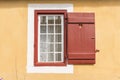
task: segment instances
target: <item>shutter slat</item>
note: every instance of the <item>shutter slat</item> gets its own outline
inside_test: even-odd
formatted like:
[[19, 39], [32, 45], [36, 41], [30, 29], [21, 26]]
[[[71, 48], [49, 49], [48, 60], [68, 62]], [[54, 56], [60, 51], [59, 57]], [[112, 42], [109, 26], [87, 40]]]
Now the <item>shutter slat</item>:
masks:
[[69, 13], [68, 16], [68, 23], [94, 23], [94, 13]]
[[69, 59], [94, 59], [95, 58], [95, 54], [93, 53], [69, 53]]
[[95, 60], [68, 60], [68, 64], [95, 64]]

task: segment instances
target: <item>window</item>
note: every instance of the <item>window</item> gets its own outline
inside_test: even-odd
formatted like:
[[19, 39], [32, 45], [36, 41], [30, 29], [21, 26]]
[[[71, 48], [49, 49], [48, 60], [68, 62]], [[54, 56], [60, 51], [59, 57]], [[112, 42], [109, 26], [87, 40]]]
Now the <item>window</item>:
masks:
[[[73, 4], [29, 4], [28, 7], [28, 40], [27, 61], [27, 72], [30, 73], [73, 73], [73, 64], [95, 64], [95, 26], [94, 13], [89, 13], [73, 12]], [[49, 29], [43, 29], [41, 32], [38, 26], [38, 19], [40, 15], [42, 16], [44, 15], [49, 16], [54, 15], [52, 16], [59, 15], [63, 15], [63, 22], [64, 24], [62, 32], [64, 33], [60, 32], [65, 36], [62, 36], [64, 40], [63, 41], [63, 45], [62, 43], [64, 54], [63, 59], [63, 63], [62, 61], [59, 63], [56, 62], [55, 64], [50, 62], [42, 62], [42, 65], [38, 58], [38, 56], [40, 56], [38, 52], [40, 45], [38, 45], [38, 38], [40, 38], [40, 36], [37, 36]], [[51, 29], [49, 34], [53, 33]], [[66, 10], [66, 12], [65, 12], [61, 10]], [[43, 21], [44, 22], [48, 20]], [[43, 39], [45, 39], [44, 37]], [[36, 11], [38, 12], [35, 12]], [[40, 24], [39, 25], [40, 27]], [[40, 42], [40, 39], [39, 40]]]
[[36, 10], [35, 13], [35, 59], [34, 57], [35, 63], [33, 63], [37, 66], [61, 66], [66, 65], [66, 61], [65, 57], [66, 53], [65, 47], [66, 49], [66, 26], [64, 20], [66, 15], [64, 14], [66, 14], [66, 10], [58, 10], [60, 11], [52, 10]]

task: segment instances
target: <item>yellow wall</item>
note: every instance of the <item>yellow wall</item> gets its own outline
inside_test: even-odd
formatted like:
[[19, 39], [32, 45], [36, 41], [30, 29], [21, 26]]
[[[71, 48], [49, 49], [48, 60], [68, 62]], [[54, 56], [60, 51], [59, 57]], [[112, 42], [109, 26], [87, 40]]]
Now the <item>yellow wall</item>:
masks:
[[[97, 0], [99, 1], [91, 0], [86, 0], [78, 1], [74, 0], [68, 1], [63, 0], [63, 1], [58, 0], [52, 1], [51, 0], [45, 1], [37, 1], [33, 0], [35, 1], [1, 1], [0, 4], [0, 77], [1, 77], [5, 80], [120, 80], [120, 1], [114, 0], [107, 0], [103, 1]], [[74, 11], [77, 12], [79, 11], [84, 12], [95, 12], [96, 26], [96, 48], [100, 50], [100, 52], [96, 54], [96, 64], [94, 65], [78, 65], [74, 66], [74, 74], [30, 74], [26, 73], [27, 45], [27, 18], [28, 20], [27, 13], [28, 3], [73, 3], [74, 5]]]

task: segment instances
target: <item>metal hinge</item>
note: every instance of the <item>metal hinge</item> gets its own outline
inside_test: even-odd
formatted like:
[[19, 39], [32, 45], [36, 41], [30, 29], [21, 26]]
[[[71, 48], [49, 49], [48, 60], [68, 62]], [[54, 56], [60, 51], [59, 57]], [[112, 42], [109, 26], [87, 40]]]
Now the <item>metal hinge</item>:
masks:
[[68, 18], [65, 18], [65, 20], [68, 20]]

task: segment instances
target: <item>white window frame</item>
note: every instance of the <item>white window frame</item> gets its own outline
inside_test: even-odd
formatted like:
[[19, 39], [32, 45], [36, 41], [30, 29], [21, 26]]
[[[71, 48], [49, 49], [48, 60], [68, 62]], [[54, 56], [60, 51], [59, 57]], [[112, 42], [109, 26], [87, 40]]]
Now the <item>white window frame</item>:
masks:
[[73, 4], [28, 4], [28, 36], [27, 40], [28, 38], [27, 43], [27, 73], [73, 73], [73, 65], [61, 66], [40, 66], [38, 67], [34, 66], [34, 10], [49, 10], [47, 9], [52, 10], [61, 10], [65, 9], [69, 12], [73, 12]]
[[[40, 24], [41, 26], [40, 21], [40, 16], [46, 16], [47, 17], [53, 15], [51, 16], [54, 16], [54, 20], [55, 20], [55, 16], [60, 16], [61, 18], [61, 24], [55, 24], [55, 22], [54, 22], [53, 26], [54, 24], [54, 33], [51, 33], [54, 35], [54, 42], [53, 43], [54, 47], [54, 51], [50, 53], [54, 53], [54, 60], [53, 58], [54, 61], [51, 62], [63, 62], [64, 60], [64, 22], [63, 18], [64, 20], [64, 15], [55, 15], [50, 14], [46, 15], [41, 14], [43, 15], [38, 15], [38, 27], [39, 25], [38, 30], [38, 62], [42, 62], [45, 63], [42, 61], [40, 61], [40, 34], [41, 34], [45, 34], [43, 33], [40, 33]], [[61, 40], [62, 38], [61, 42], [60, 42], [62, 46], [62, 51], [60, 52], [55, 52], [55, 39], [55, 34], [60, 34], [61, 36]], [[57, 25], [61, 25], [61, 33], [55, 33], [55, 26]], [[61, 61], [55, 61], [55, 55], [57, 53], [61, 53]], [[46, 27], [47, 27], [46, 29], [48, 29], [48, 25], [49, 25], [48, 22], [47, 24], [43, 24], [43, 25], [47, 25]], [[50, 62], [52, 61], [48, 61], [48, 54], [47, 55], [47, 61], [45, 62]], [[48, 33], [48, 30], [47, 33], [44, 33], [47, 34], [52, 34], [50, 33]], [[50, 52], [45, 52], [45, 53], [49, 53]], [[59, 42], [56, 42], [56, 43], [60, 43]], [[48, 20], [48, 18], [45, 19]], [[50, 41], [49, 43], [51, 43]], [[48, 36], [47, 35], [47, 37], [48, 37]], [[47, 43], [48, 43], [48, 42], [47, 41]]]

